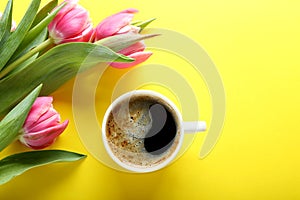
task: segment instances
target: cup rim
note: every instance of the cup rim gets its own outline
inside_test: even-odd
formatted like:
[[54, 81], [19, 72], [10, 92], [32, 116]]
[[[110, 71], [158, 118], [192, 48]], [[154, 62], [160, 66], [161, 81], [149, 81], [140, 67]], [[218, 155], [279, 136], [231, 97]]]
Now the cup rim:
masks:
[[[112, 160], [121, 167], [132, 172], [144, 173], [156, 171], [165, 167], [173, 161], [178, 154], [179, 151], [182, 145], [184, 137], [184, 133], [183, 122], [182, 116], [177, 107], [170, 99], [160, 93], [157, 92], [152, 90], [133, 90], [123, 94], [114, 100], [107, 109], [103, 118], [102, 125], [102, 140], [106, 151], [109, 155]], [[177, 144], [176, 148], [172, 154], [165, 160], [161, 163], [157, 165], [150, 167], [142, 168], [136, 167], [123, 163], [112, 151], [107, 141], [106, 136], [106, 123], [109, 116], [112, 110], [117, 104], [125, 99], [133, 95], [151, 95], [157, 97], [161, 99], [170, 105], [175, 112], [178, 118], [179, 122], [178, 121], [180, 128], [180, 137]]]

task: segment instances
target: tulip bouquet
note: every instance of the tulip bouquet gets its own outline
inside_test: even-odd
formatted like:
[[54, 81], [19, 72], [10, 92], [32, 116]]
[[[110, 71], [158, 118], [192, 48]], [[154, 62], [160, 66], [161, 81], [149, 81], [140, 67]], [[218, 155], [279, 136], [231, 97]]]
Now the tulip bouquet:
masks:
[[[12, 19], [12, 0], [8, 0], [5, 10], [0, 16], [0, 120], [0, 151], [16, 140], [30, 148], [36, 151], [28, 151], [12, 155], [0, 160], [0, 185], [31, 168], [55, 162], [74, 161], [86, 157], [82, 154], [61, 150], [40, 150], [51, 145], [60, 134], [64, 131], [68, 124], [68, 120], [61, 122], [59, 113], [52, 106], [53, 97], [48, 96], [76, 74], [95, 66], [99, 63], [104, 62], [115, 68], [125, 68], [134, 66], [147, 60], [153, 53], [145, 51], [143, 40], [157, 35], [151, 34], [141, 34], [142, 30], [155, 19], [143, 21], [131, 22], [137, 9], [127, 9], [108, 17], [94, 27], [86, 9], [79, 5], [77, 0], [64, 0], [59, 6], [57, 0], [53, 0], [39, 10], [40, 0], [33, 0], [21, 21], [17, 26]], [[89, 55], [89, 62], [84, 62]]]

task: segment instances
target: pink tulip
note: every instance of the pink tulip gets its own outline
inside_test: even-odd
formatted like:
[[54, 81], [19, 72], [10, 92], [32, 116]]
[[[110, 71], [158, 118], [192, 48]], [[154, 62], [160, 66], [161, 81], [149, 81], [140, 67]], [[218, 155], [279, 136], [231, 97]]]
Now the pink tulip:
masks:
[[[17, 26], [16, 27], [16, 23], [13, 19], [12, 21], [11, 30], [12, 33], [16, 28]], [[0, 12], [0, 19], [1, 19], [3, 14]]]
[[24, 123], [22, 133], [19, 139], [22, 143], [29, 147], [33, 149], [41, 149], [47, 147], [52, 144], [55, 140], [66, 128], [68, 124], [68, 120], [67, 120], [60, 124], [60, 116], [58, 112], [54, 109], [52, 104], [53, 98], [51, 97], [38, 97], [34, 103]]
[[93, 26], [89, 17], [88, 11], [79, 5], [77, 4], [78, 0], [65, 0], [66, 5], [62, 8], [48, 26], [49, 32], [50, 37], [53, 39], [55, 44], [65, 43], [70, 42], [89, 42], [93, 33]]
[[[139, 12], [135, 9], [130, 8], [130, 9], [125, 10], [108, 17], [98, 24], [95, 30], [94, 37], [94, 41], [97, 41], [107, 37], [123, 34], [131, 32], [135, 34], [139, 34], [140, 28], [135, 26], [131, 25], [131, 22], [134, 16], [134, 12], [135, 13]], [[118, 52], [127, 56], [135, 59], [135, 62], [125, 63], [120, 63], [114, 62], [110, 64], [112, 67], [119, 68], [126, 68], [134, 66], [143, 62], [147, 60], [152, 54], [152, 52], [144, 52], [145, 46], [143, 42], [139, 42], [129, 46], [129, 47]]]

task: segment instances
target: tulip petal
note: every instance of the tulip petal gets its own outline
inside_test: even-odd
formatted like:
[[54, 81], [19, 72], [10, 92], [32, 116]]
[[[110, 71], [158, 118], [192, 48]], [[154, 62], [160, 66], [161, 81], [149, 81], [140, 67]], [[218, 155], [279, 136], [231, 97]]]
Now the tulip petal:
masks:
[[45, 112], [47, 112], [50, 107], [52, 107], [52, 103], [53, 99], [52, 97], [38, 97], [35, 101], [32, 107], [24, 124], [24, 128], [26, 129], [30, 129], [38, 120]]
[[81, 7], [77, 6], [76, 9], [73, 9], [64, 15], [64, 17], [57, 23], [56, 27], [56, 31], [63, 33], [63, 38], [67, 38], [72, 37], [78, 34], [79, 33], [81, 33], [88, 23], [90, 23], [88, 19], [89, 19], [89, 15], [88, 12]]
[[138, 34], [140, 30], [140, 28], [132, 25], [128, 25], [124, 27], [119, 30], [116, 34], [124, 34], [130, 32]]
[[58, 115], [59, 119], [58, 117], [58, 122], [60, 121], [60, 117], [58, 113], [53, 107], [53, 106], [52, 104], [48, 111], [43, 114], [39, 119], [38, 122], [40, 122], [38, 123], [43, 122], [52, 117], [55, 115]]
[[[65, 0], [64, 2], [68, 3], [59, 11], [54, 19], [50, 22], [48, 26], [49, 32], [53, 32], [56, 28], [57, 23], [63, 18], [66, 13], [67, 13], [75, 7], [76, 7], [78, 1], [76, 0]], [[58, 7], [57, 5], [56, 9]]]
[[134, 13], [138, 12], [138, 10], [132, 9], [127, 9], [115, 14], [108, 17], [103, 20], [96, 28], [96, 32], [95, 39], [98, 40], [99, 40], [106, 37], [114, 35], [121, 29], [126, 26], [130, 24], [134, 16]]
[[34, 132], [46, 129], [49, 127], [55, 126], [55, 125], [59, 124], [60, 120], [60, 116], [53, 108], [52, 112], [50, 109], [46, 114], [43, 115], [49, 115], [49, 117], [44, 120], [43, 121], [39, 119], [38, 122], [35, 126], [30, 129], [24, 129], [27, 131], [30, 133], [30, 132]]
[[115, 14], [124, 13], [132, 13], [133, 14], [138, 13], [138, 10], [134, 8], [129, 8], [127, 9], [126, 9], [122, 11], [121, 11], [118, 13]]
[[61, 124], [58, 124], [55, 126], [42, 130], [38, 132], [30, 133], [22, 135], [22, 139], [20, 139], [21, 142], [30, 147], [34, 149], [41, 149], [46, 147], [52, 144], [59, 135], [64, 131], [67, 126], [69, 122], [68, 119]]
[[83, 32], [74, 37], [67, 38], [62, 41], [61, 43], [78, 42], [89, 42], [91, 40], [94, 30], [92, 26], [93, 25], [90, 25], [86, 28], [85, 28]]
[[120, 63], [114, 62], [109, 65], [115, 68], [126, 68], [134, 66], [139, 64], [147, 60], [152, 54], [152, 52], [138, 52], [134, 53], [128, 56], [135, 59], [136, 60], [130, 63]]
[[134, 54], [132, 53], [144, 51], [145, 47], [145, 46], [144, 42], [140, 41], [136, 43], [124, 49], [123, 49], [117, 53], [120, 53], [128, 56], [129, 55]]

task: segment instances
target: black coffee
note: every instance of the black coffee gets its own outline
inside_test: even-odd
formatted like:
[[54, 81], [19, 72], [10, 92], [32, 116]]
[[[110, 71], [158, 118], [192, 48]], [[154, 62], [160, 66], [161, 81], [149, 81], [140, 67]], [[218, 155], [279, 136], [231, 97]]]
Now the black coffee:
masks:
[[136, 167], [145, 168], [157, 165], [163, 162], [171, 156], [177, 148], [181, 135], [180, 127], [178, 127], [179, 119], [171, 106], [166, 102], [158, 97], [147, 95], [140, 94], [132, 96], [128, 99], [122, 101], [117, 104], [109, 115], [106, 127], [106, 135], [108, 143], [113, 153], [122, 162]]
[[166, 151], [172, 144], [176, 135], [177, 129], [175, 121], [172, 115], [163, 105], [159, 104], [155, 104], [151, 105], [149, 110], [152, 121], [152, 125], [146, 136], [144, 140], [144, 146], [147, 152], [148, 152], [154, 155], [158, 155]]

